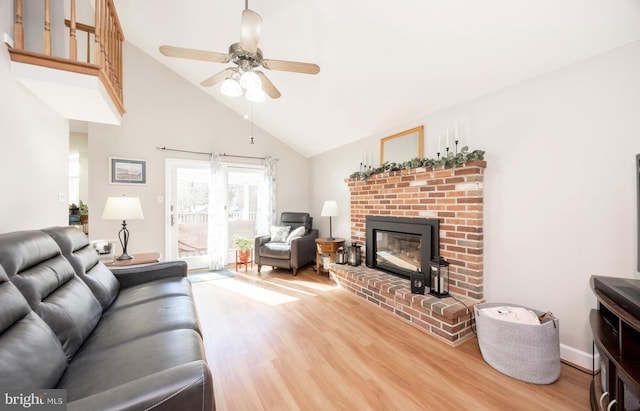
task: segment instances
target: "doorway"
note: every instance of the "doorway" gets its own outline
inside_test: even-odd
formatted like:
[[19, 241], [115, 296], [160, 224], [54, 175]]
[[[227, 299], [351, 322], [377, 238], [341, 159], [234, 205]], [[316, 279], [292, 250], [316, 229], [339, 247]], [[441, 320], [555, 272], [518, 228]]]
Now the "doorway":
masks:
[[186, 261], [189, 269], [199, 269], [208, 267], [208, 223], [210, 167], [209, 161], [177, 159], [166, 159], [166, 217], [166, 254], [168, 259], [178, 259]]
[[258, 233], [259, 220], [267, 218], [264, 205], [266, 194], [260, 187], [264, 185], [265, 167], [261, 165], [222, 163], [223, 187], [219, 194], [224, 205], [224, 221], [213, 221], [209, 214], [209, 193], [211, 177], [211, 166], [208, 160], [166, 159], [166, 199], [165, 203], [166, 213], [166, 254], [168, 259], [178, 259], [186, 261], [190, 270], [207, 268], [209, 264], [208, 238], [211, 228], [217, 234], [226, 240], [222, 243], [226, 250], [224, 264], [235, 262], [235, 247], [234, 240], [239, 237], [253, 239]]

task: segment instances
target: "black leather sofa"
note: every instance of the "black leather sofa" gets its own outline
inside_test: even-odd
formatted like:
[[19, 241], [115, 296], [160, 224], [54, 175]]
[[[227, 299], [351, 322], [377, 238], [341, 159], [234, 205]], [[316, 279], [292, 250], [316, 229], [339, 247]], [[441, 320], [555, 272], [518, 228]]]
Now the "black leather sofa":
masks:
[[297, 270], [314, 261], [316, 254], [316, 247], [315, 240], [319, 235], [318, 229], [312, 229], [313, 219], [308, 213], [296, 212], [281, 212], [280, 226], [289, 226], [292, 231], [301, 226], [305, 227], [304, 235], [291, 240], [290, 243], [284, 242], [274, 242], [270, 235], [263, 235], [255, 238], [254, 250], [255, 254], [255, 261], [258, 267], [258, 273], [260, 273], [262, 266], [265, 265], [288, 269], [292, 269], [294, 276], [297, 275]]
[[199, 323], [184, 262], [166, 262], [112, 271], [100, 262], [87, 237], [79, 230], [69, 227], [58, 227], [43, 230], [23, 231], [0, 234], [0, 387], [7, 389], [66, 389], [68, 410], [215, 410], [211, 373], [206, 363]]

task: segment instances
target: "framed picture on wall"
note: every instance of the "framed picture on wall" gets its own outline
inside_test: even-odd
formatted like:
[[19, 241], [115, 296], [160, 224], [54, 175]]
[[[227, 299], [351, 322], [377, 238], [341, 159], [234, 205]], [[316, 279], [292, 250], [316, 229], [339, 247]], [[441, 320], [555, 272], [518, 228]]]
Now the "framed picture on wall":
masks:
[[144, 160], [119, 158], [110, 157], [109, 162], [109, 166], [110, 184], [127, 184], [146, 185], [146, 161]]

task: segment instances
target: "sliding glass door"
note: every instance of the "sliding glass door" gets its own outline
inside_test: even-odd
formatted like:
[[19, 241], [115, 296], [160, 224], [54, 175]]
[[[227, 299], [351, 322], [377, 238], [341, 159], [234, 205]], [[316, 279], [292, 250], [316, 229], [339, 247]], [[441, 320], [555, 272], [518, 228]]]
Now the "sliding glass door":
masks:
[[[168, 259], [181, 259], [187, 261], [189, 269], [203, 269], [208, 267], [211, 255], [209, 249], [212, 243], [223, 249], [223, 264], [235, 263], [235, 238], [242, 237], [252, 239], [259, 234], [258, 226], [265, 226], [265, 222], [269, 220], [267, 204], [271, 201], [265, 188], [265, 167], [261, 165], [253, 165], [224, 162], [220, 168], [222, 187], [213, 193], [215, 202], [220, 201], [220, 206], [224, 208], [224, 213], [210, 214], [209, 197], [212, 178], [210, 161], [203, 160], [166, 159], [166, 195], [165, 208], [166, 254]], [[210, 235], [222, 236], [212, 242], [208, 241]]]
[[209, 222], [208, 209], [210, 170], [209, 161], [175, 159], [166, 159], [166, 199], [165, 203], [166, 227], [166, 253], [168, 259], [181, 259], [187, 262], [189, 269], [207, 268], [209, 259], [207, 247], [208, 241], [208, 226]]

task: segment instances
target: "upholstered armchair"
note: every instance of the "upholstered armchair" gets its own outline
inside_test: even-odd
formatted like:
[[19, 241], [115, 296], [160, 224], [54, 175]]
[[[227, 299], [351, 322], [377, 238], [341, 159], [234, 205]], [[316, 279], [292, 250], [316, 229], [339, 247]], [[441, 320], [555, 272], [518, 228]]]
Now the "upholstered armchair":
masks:
[[259, 273], [263, 265], [288, 269], [293, 269], [293, 275], [297, 275], [297, 270], [314, 261], [316, 252], [315, 240], [319, 235], [318, 230], [312, 228], [313, 218], [308, 213], [290, 212], [282, 212], [279, 226], [272, 227], [270, 235], [266, 235], [255, 238], [255, 260]]

